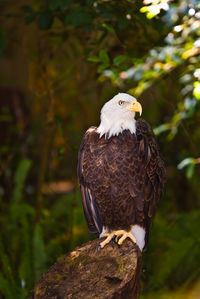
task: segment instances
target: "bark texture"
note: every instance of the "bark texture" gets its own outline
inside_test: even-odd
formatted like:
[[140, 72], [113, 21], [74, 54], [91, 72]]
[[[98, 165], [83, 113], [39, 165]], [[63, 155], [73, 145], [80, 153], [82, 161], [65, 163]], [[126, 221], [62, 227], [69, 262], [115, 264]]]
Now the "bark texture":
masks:
[[41, 299], [45, 298], [66, 299], [71, 298], [78, 299], [82, 298], [87, 299], [107, 298], [108, 299], [133, 299], [138, 298], [140, 289], [140, 276], [142, 264], [141, 253], [137, 246], [133, 244], [130, 240], [126, 240], [120, 248], [115, 244], [110, 244], [99, 251], [97, 250], [100, 240], [96, 239], [85, 244], [66, 255], [56, 263], [44, 274], [36, 285], [29, 298]]

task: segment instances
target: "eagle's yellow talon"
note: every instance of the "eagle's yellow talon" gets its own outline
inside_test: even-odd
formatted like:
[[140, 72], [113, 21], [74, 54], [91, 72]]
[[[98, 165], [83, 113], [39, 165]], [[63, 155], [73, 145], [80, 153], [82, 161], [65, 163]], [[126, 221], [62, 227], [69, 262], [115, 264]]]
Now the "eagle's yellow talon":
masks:
[[107, 235], [107, 237], [104, 241], [100, 243], [101, 248], [102, 248], [109, 243], [112, 239], [114, 235], [113, 231], [112, 233], [105, 233], [104, 232], [103, 237], [106, 237]]
[[106, 237], [110, 235], [109, 233], [105, 233], [104, 232], [103, 237]]
[[126, 238], [130, 238], [134, 244], [135, 242], [136, 244], [136, 240], [135, 237], [131, 234], [133, 233], [124, 231], [121, 238], [118, 240], [118, 244], [121, 245], [124, 241]]
[[100, 243], [100, 248], [106, 247], [104, 246], [107, 245], [114, 237], [114, 236], [118, 237], [117, 244], [120, 245], [123, 243], [126, 238], [130, 238], [134, 244], [135, 242], [136, 244], [136, 240], [135, 238], [132, 234], [130, 230], [130, 232], [128, 232], [124, 230], [117, 230], [119, 231], [114, 231], [110, 233], [104, 233], [103, 237], [107, 237], [104, 241]]

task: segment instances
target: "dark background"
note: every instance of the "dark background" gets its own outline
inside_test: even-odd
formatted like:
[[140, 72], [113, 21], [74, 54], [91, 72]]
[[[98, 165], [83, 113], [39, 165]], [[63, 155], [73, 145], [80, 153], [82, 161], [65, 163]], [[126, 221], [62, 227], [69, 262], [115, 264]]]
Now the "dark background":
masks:
[[90, 0], [81, 1], [63, 0], [45, 0], [19, 1], [0, 0], [0, 184], [0, 298], [25, 298], [41, 275], [56, 261], [75, 247], [93, 238], [89, 232], [84, 218], [76, 172], [78, 148], [85, 130], [90, 126], [99, 124], [100, 110], [103, 104], [118, 92], [127, 92], [139, 99], [143, 107], [143, 118], [148, 121], [155, 130], [165, 162], [167, 170], [167, 183], [152, 228], [148, 250], [143, 255], [142, 289], [141, 298], [199, 298], [200, 286], [200, 239], [199, 235], [200, 219], [200, 168], [200, 104], [200, 6], [197, 1], [143, 1], [126, 0], [122, 1]]

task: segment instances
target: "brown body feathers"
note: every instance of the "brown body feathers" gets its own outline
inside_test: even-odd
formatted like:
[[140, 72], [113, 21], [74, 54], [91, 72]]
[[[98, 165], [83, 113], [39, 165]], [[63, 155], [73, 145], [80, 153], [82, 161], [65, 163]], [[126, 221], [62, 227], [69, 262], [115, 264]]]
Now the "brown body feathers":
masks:
[[122, 229], [129, 230], [133, 224], [137, 224], [144, 228], [146, 232], [145, 239], [145, 248], [148, 242], [149, 232], [154, 214], [159, 200], [163, 190], [165, 179], [165, 170], [163, 161], [160, 155], [158, 146], [152, 130], [147, 122], [142, 119], [136, 120], [136, 134], [131, 134], [130, 130], [125, 130], [117, 136], [113, 136], [108, 139], [103, 136], [99, 139], [99, 134], [94, 126], [88, 130], [83, 138], [80, 148], [79, 154], [78, 173], [79, 181], [81, 188], [83, 206], [85, 215], [90, 231], [94, 233], [98, 236], [102, 231], [103, 226], [111, 230]]

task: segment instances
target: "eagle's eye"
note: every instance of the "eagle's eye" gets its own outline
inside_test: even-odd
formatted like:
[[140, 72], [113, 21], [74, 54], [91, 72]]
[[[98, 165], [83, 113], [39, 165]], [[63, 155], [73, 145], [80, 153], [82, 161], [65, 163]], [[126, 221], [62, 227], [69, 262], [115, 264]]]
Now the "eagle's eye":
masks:
[[125, 102], [126, 101], [121, 101], [121, 99], [118, 103], [119, 105], [123, 105]]

